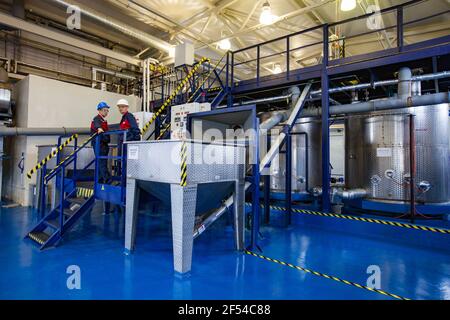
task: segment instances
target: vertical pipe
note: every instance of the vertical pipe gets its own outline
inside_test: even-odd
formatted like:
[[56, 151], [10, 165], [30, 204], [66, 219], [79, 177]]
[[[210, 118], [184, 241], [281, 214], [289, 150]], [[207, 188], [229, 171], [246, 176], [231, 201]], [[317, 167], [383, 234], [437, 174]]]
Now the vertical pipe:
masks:
[[287, 126], [285, 127], [286, 141], [285, 145], [286, 151], [285, 155], [286, 159], [286, 188], [285, 186], [286, 194], [286, 208], [287, 210], [285, 220], [286, 227], [290, 225], [291, 221], [292, 211], [292, 136], [290, 133], [290, 128]]
[[147, 92], [147, 71], [146, 73], [147, 67], [147, 60], [145, 60], [143, 64], [143, 87], [142, 92], [143, 106], [141, 107], [142, 111], [146, 111], [147, 104], [146, 100]]
[[[433, 72], [434, 74], [438, 73], [438, 68], [437, 57], [435, 56], [432, 57], [432, 62]], [[437, 79], [434, 80], [435, 92], [438, 93], [439, 93], [439, 80]]]
[[402, 52], [404, 43], [403, 20], [403, 7], [399, 7], [397, 10], [397, 45], [400, 52], [401, 50]]
[[413, 114], [409, 114], [410, 130], [410, 168], [410, 214], [411, 222], [414, 223], [416, 214], [416, 209], [415, 202], [416, 204], [415, 194], [415, 190], [416, 182], [415, 184], [416, 166], [416, 152], [415, 129], [415, 119]]
[[330, 191], [330, 141], [329, 118], [329, 80], [327, 70], [329, 54], [329, 34], [328, 25], [323, 26], [323, 57], [321, 81], [322, 83], [322, 104], [322, 187], [323, 191], [322, 196], [322, 210], [328, 212], [331, 210]]

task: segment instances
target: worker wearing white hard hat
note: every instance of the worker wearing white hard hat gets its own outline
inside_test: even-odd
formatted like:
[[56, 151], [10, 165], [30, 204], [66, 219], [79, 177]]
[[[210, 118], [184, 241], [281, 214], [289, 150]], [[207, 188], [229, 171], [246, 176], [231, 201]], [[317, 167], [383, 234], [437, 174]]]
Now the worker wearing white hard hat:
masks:
[[125, 99], [121, 99], [117, 102], [117, 106], [122, 116], [120, 124], [120, 130], [127, 131], [127, 141], [140, 141], [140, 130], [136, 119], [133, 114], [129, 113], [129, 102]]
[[[140, 133], [141, 135], [140, 130], [136, 119], [133, 114], [129, 113], [129, 102], [125, 99], [121, 99], [117, 102], [117, 106], [122, 117], [120, 124], [120, 130], [126, 131], [126, 141], [141, 141]], [[118, 152], [120, 157], [123, 153], [123, 147], [124, 139], [123, 135], [119, 135]], [[119, 173], [122, 167], [119, 162], [117, 166]]]

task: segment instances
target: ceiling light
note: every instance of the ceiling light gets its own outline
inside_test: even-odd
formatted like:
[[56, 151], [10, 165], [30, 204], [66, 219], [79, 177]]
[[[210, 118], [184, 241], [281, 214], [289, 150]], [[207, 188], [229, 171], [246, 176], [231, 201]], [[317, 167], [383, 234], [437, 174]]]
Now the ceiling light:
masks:
[[341, 3], [341, 11], [350, 11], [356, 8], [356, 0], [342, 0]]
[[225, 39], [221, 40], [218, 44], [220, 49], [225, 51], [229, 51], [231, 48], [231, 43], [229, 39]]
[[272, 11], [269, 3], [267, 1], [263, 6], [261, 15], [260, 16], [260, 23], [264, 25], [269, 25], [273, 24], [276, 18], [276, 16], [272, 14]]
[[273, 74], [280, 74], [282, 73], [282, 69], [280, 64], [275, 64], [273, 70]]

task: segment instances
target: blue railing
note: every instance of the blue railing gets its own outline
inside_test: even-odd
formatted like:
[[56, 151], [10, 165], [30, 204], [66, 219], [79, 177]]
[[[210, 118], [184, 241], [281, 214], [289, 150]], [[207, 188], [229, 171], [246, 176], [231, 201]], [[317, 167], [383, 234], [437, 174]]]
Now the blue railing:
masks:
[[[266, 76], [282, 81], [283, 79], [292, 80], [292, 71], [317, 65], [318, 69], [353, 60], [348, 54], [352, 45], [350, 40], [358, 38], [364, 39], [373, 34], [390, 32], [395, 35], [395, 43], [389, 42], [388, 47], [382, 50], [390, 50], [392, 54], [401, 53], [406, 45], [405, 34], [409, 27], [442, 17], [450, 12], [449, 10], [434, 13], [430, 15], [416, 19], [407, 19], [410, 13], [420, 11], [420, 5], [432, 5], [431, 0], [413, 0], [405, 3], [337, 22], [315, 26], [301, 31], [250, 46], [245, 48], [230, 52], [229, 63], [230, 74], [227, 78], [226, 86], [230, 86], [232, 91], [239, 85], [239, 81], [247, 80], [252, 82], [254, 88], [258, 87]], [[304, 66], [293, 68], [293, 59], [300, 60], [294, 56], [295, 52], [305, 51], [315, 49], [308, 57], [299, 57], [310, 61]], [[359, 26], [368, 26], [362, 30], [357, 30], [353, 33], [349, 33], [345, 36], [339, 35], [334, 35], [333, 30], [351, 24]], [[273, 70], [269, 70], [264, 66], [264, 62], [269, 59], [273, 60], [278, 57], [283, 57], [275, 62], [281, 65], [277, 73]], [[239, 68], [250, 72], [248, 78], [238, 79], [235, 75]], [[275, 45], [283, 47], [278, 50], [271, 48], [271, 53], [265, 53], [268, 45]], [[369, 52], [361, 52], [359, 48], [355, 57], [376, 52], [377, 50]], [[393, 24], [385, 25], [387, 20], [395, 20]], [[340, 54], [334, 54], [337, 47]], [[299, 41], [303, 44], [298, 45]]]

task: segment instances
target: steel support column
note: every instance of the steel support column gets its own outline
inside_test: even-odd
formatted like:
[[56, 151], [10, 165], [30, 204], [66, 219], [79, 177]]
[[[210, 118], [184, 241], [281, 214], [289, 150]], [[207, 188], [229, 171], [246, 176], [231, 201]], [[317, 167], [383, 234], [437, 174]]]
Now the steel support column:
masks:
[[325, 25], [323, 29], [323, 57], [321, 78], [322, 88], [322, 110], [322, 192], [322, 210], [328, 212], [331, 210], [330, 192], [330, 180], [331, 176], [330, 167], [330, 140], [329, 117], [329, 78], [327, 70], [329, 55], [329, 44], [328, 46], [329, 34], [328, 25]]
[[292, 212], [292, 137], [290, 133], [290, 126], [285, 126], [286, 141], [285, 145], [286, 151], [285, 155], [286, 159], [286, 188], [285, 186], [286, 194], [286, 207], [285, 226], [289, 226], [291, 222]]

